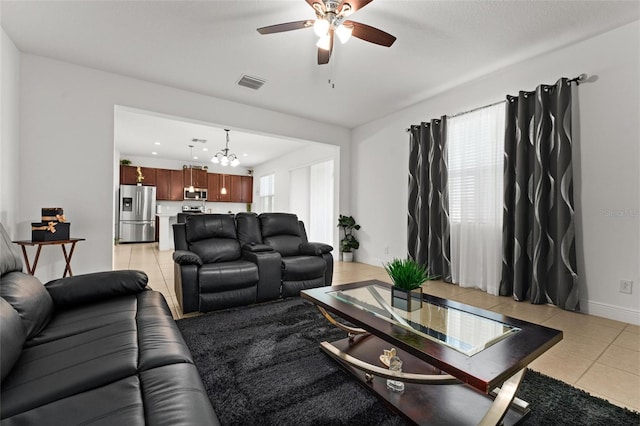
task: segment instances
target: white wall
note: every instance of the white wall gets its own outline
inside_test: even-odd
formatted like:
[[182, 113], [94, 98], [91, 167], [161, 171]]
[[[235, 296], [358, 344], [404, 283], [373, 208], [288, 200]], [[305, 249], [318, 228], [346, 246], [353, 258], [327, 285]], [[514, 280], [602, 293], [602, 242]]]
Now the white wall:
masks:
[[[259, 181], [260, 177], [271, 173], [275, 173], [275, 199], [274, 212], [294, 212], [291, 207], [297, 203], [290, 201], [290, 190], [291, 180], [290, 171], [332, 159], [334, 160], [334, 216], [337, 224], [338, 212], [348, 211], [350, 204], [344, 201], [344, 188], [348, 180], [343, 173], [345, 158], [348, 154], [348, 148], [342, 147], [338, 148], [334, 146], [323, 144], [312, 144], [306, 147], [299, 149], [277, 159], [267, 162], [255, 167], [254, 172], [254, 210], [259, 213]], [[300, 213], [301, 218], [308, 216], [306, 211]], [[338, 241], [337, 227], [333, 241]], [[337, 259], [338, 252], [334, 250], [334, 255]]]
[[[114, 185], [114, 106], [119, 105], [181, 117], [240, 128], [267, 134], [337, 145], [348, 148], [351, 131], [339, 127], [197, 94], [28, 54], [21, 54], [20, 99], [19, 190], [30, 195], [17, 203], [20, 214], [17, 237], [30, 238], [30, 222], [39, 219], [41, 206], [62, 206], [70, 221], [72, 236], [83, 237], [88, 240], [78, 244], [72, 265], [75, 273], [110, 269], [112, 265], [113, 213], [115, 208]], [[36, 274], [43, 281], [60, 276], [64, 268], [62, 254], [49, 248], [43, 250]], [[349, 200], [347, 180], [340, 193], [346, 204]]]
[[4, 30], [0, 28], [0, 152], [0, 220], [11, 238], [17, 238], [18, 196], [18, 182], [19, 174], [18, 170], [19, 154], [18, 144], [19, 138], [19, 114], [20, 54], [16, 47]]
[[[578, 122], [574, 124], [574, 185], [577, 232], [577, 242], [583, 247], [578, 253], [582, 310], [593, 314], [640, 324], [640, 179], [639, 171], [640, 109], [640, 24], [636, 22], [571, 46], [529, 60], [441, 94], [423, 102], [353, 130], [352, 155], [352, 213], [362, 227], [358, 234], [361, 245], [357, 253], [359, 261], [377, 265], [394, 257], [406, 257], [407, 197], [409, 137], [405, 130], [410, 125], [446, 114], [450, 115], [504, 99], [506, 94], [516, 94], [520, 90], [533, 90], [539, 83], [553, 83], [562, 76], [574, 77], [582, 73], [597, 77], [597, 81], [580, 85], [576, 90]], [[634, 279], [634, 294], [628, 295], [619, 293], [619, 279]]]

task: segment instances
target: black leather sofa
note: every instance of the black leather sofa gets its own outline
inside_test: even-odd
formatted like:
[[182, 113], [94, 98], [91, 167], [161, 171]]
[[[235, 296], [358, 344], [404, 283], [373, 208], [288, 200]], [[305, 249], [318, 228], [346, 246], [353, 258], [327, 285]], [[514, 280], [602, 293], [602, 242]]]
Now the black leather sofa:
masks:
[[1, 367], [0, 416], [2, 425], [215, 425], [219, 424], [191, 356], [161, 294], [147, 289], [147, 275], [136, 271], [116, 271], [82, 275], [55, 280], [43, 286], [38, 279], [22, 272], [21, 257], [0, 224], [0, 333]]
[[330, 285], [332, 281], [333, 267], [332, 247], [325, 244], [308, 242], [304, 226], [295, 215], [284, 213], [266, 213], [259, 216], [254, 213], [239, 213], [235, 216], [228, 214], [207, 214], [188, 217], [185, 223], [173, 224], [175, 249], [173, 257], [175, 262], [174, 284], [177, 298], [183, 313], [204, 312], [298, 295], [301, 289]]

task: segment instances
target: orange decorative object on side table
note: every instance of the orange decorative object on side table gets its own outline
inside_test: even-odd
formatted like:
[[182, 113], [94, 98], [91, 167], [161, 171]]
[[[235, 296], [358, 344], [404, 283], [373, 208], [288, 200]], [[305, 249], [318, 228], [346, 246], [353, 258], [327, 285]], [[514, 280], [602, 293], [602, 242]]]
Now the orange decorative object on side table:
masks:
[[[77, 242], [86, 240], [83, 238], [70, 238], [66, 240], [42, 241], [25, 240], [21, 241], [15, 241], [13, 242], [21, 246], [22, 251], [26, 265], [27, 271], [30, 275], [34, 275], [39, 258], [42, 246], [51, 245], [61, 245], [66, 264], [63, 276], [64, 279], [67, 275], [72, 276], [72, 272], [70, 262]], [[37, 246], [37, 249], [34, 261], [32, 267], [30, 264], [25, 246]], [[66, 244], [71, 244], [71, 248], [67, 254]]]

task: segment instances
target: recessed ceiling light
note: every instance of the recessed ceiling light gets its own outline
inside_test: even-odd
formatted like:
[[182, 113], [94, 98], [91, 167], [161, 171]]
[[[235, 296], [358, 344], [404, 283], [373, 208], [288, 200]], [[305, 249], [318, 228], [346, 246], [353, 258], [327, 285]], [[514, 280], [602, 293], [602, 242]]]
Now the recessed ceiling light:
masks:
[[158, 141], [154, 142], [155, 145], [160, 145], [162, 144]]
[[193, 159], [196, 160], [198, 159], [198, 156], [193, 156]]
[[158, 155], [158, 153], [154, 151], [153, 153], [152, 151], [152, 155]]
[[201, 149], [205, 152], [206, 152], [209, 150], [206, 148]]
[[243, 157], [247, 157], [249, 155], [247, 153], [243, 153]]

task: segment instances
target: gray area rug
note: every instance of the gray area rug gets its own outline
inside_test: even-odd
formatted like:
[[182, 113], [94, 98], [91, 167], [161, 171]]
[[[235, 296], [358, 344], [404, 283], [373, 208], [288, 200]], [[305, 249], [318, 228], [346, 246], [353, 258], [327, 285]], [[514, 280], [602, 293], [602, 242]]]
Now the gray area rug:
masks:
[[[193, 355], [211, 402], [223, 425], [405, 425], [404, 419], [387, 409], [377, 398], [320, 351], [319, 342], [345, 338], [345, 333], [330, 325], [312, 304], [298, 298], [217, 312], [176, 321]], [[532, 411], [523, 425], [640, 425], [640, 414], [623, 409], [549, 377], [528, 370], [518, 393], [519, 398], [532, 402]]]

